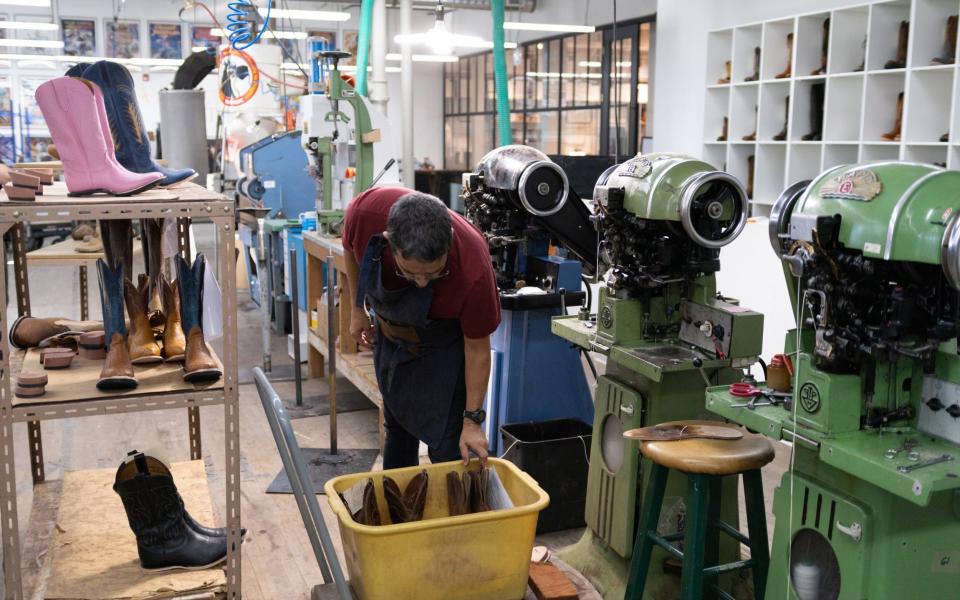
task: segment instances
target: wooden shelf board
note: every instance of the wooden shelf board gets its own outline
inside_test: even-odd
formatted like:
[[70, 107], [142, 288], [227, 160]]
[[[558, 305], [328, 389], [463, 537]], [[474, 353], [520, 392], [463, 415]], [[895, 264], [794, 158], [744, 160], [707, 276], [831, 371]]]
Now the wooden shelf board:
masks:
[[[352, 383], [378, 407], [382, 407], [382, 397], [377, 382], [372, 353], [350, 353], [336, 352], [336, 369]], [[309, 329], [308, 334], [308, 343], [327, 359], [328, 357], [327, 340], [321, 337], [315, 329]]]

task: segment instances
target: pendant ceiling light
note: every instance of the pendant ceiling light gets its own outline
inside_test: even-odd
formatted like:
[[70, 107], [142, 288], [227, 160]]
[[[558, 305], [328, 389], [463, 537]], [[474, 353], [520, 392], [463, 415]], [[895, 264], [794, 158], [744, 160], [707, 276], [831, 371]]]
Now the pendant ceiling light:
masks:
[[402, 45], [425, 45], [435, 54], [446, 55], [450, 54], [453, 48], [461, 47], [470, 48], [490, 48], [492, 44], [476, 36], [463, 35], [450, 32], [445, 23], [445, 11], [442, 1], [438, 1], [436, 8], [436, 19], [434, 25], [428, 32], [395, 36], [394, 41]]

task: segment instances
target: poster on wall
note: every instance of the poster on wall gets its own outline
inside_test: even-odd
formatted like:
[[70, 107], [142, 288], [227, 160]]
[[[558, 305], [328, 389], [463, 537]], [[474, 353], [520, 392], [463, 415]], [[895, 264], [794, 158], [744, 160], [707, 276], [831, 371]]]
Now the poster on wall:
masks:
[[20, 100], [19, 104], [22, 118], [21, 126], [25, 129], [31, 132], [37, 129], [46, 129], [46, 124], [35, 98], [35, 90], [49, 78], [44, 78], [20, 77], [19, 82]]
[[358, 46], [358, 31], [353, 30], [343, 32], [343, 39], [342, 50], [350, 53], [350, 57], [341, 61], [340, 64], [345, 65], [355, 65]]
[[29, 161], [49, 161], [54, 160], [53, 156], [49, 153], [49, 148], [53, 143], [52, 138], [45, 136], [31, 137], [25, 140], [29, 155], [24, 158]]
[[[58, 32], [53, 30], [17, 29], [16, 34], [17, 39], [28, 41], [57, 42], [61, 42]], [[25, 54], [32, 54], [53, 55], [61, 53], [59, 48], [49, 48], [33, 46], [26, 46], [18, 49], [18, 53]], [[35, 15], [16, 15], [14, 20], [24, 22], [51, 22], [47, 19], [39, 18]]]
[[191, 52], [201, 51], [206, 48], [218, 48], [221, 42], [221, 38], [211, 33], [213, 28], [208, 26], [193, 26], [191, 29]]
[[61, 23], [62, 40], [64, 44], [63, 54], [73, 56], [96, 56], [96, 21], [87, 19], [75, 19], [63, 18]]
[[162, 59], [179, 59], [183, 58], [182, 46], [182, 28], [180, 24], [166, 23], [155, 23], [151, 22], [148, 26], [149, 30], [150, 46], [150, 57]]
[[139, 21], [116, 21], [108, 18], [105, 22], [106, 42], [106, 56], [116, 58], [137, 58], [141, 57]]

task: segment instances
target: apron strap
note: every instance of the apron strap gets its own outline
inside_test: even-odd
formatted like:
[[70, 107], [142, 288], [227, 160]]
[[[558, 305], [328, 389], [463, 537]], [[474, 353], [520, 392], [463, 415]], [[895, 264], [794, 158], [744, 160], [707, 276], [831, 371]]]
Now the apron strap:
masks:
[[376, 267], [376, 263], [380, 263], [383, 250], [386, 244], [386, 241], [383, 235], [379, 234], [373, 234], [367, 244], [360, 266], [359, 277], [355, 302], [356, 307], [360, 308], [364, 308], [366, 293], [371, 277], [379, 277], [379, 273]]

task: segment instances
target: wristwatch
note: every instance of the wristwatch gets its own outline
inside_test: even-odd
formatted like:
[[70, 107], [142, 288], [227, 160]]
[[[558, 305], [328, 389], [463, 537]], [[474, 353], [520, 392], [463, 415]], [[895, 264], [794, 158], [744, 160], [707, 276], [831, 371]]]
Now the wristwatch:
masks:
[[478, 425], [481, 425], [485, 420], [486, 414], [485, 410], [482, 409], [474, 411], [464, 410], [463, 415], [464, 419], [469, 419]]

